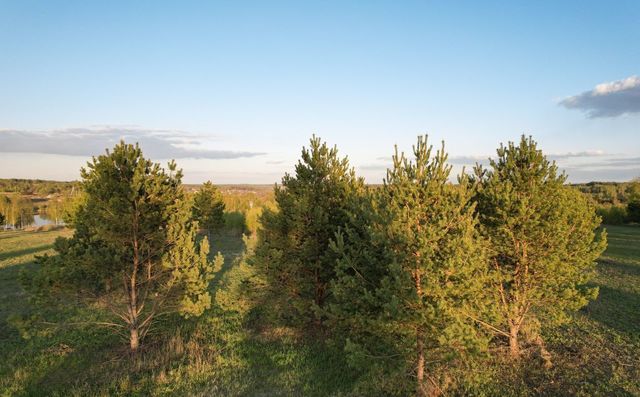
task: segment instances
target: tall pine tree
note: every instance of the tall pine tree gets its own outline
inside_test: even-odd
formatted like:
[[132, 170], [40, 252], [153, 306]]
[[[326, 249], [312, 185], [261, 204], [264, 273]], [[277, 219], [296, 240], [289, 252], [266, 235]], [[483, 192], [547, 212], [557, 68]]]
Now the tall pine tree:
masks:
[[566, 318], [566, 311], [580, 309], [597, 295], [597, 289], [586, 285], [594, 271], [595, 261], [606, 247], [606, 233], [596, 233], [601, 222], [588, 200], [576, 190], [564, 185], [567, 176], [559, 173], [556, 165], [548, 161], [531, 137], [522, 136], [518, 146], [512, 142], [497, 149], [497, 158], [490, 160], [490, 168], [476, 167], [477, 190], [474, 200], [477, 204], [482, 233], [490, 242], [490, 267], [493, 272], [495, 301], [501, 315], [501, 322], [497, 325], [508, 338], [511, 355], [517, 358], [520, 354], [520, 336], [524, 333], [530, 341], [536, 341], [546, 354], [539, 331], [542, 324], [553, 324]]
[[[484, 305], [483, 289], [486, 275], [486, 258], [483, 240], [477, 237], [473, 205], [469, 202], [472, 192], [467, 179], [461, 176], [458, 186], [449, 182], [451, 168], [447, 163], [444, 148], [432, 156], [432, 147], [428, 146], [426, 137], [420, 137], [414, 149], [414, 161], [396, 152], [393, 162], [382, 187], [371, 192], [371, 199], [354, 202], [354, 211], [349, 225], [343, 233], [339, 233], [333, 247], [339, 255], [337, 278], [332, 289], [336, 299], [330, 312], [348, 335], [347, 347], [354, 363], [381, 370], [385, 379], [395, 372], [406, 385], [412, 383], [417, 395], [436, 395], [441, 386], [438, 376], [446, 359], [475, 350], [486, 343], [479, 333], [475, 321]], [[394, 393], [407, 394], [407, 390], [393, 385]]]
[[212, 264], [207, 258], [209, 247], [206, 237], [200, 244], [196, 243], [197, 222], [191, 220], [191, 208], [181, 185], [181, 173], [171, 161], [167, 171], [144, 157], [139, 147], [121, 142], [111, 151], [94, 159], [81, 172], [84, 195], [74, 215], [73, 224], [76, 229], [72, 238], [57, 240], [55, 246], [58, 255], [40, 257], [41, 269], [24, 280], [31, 292], [44, 298], [75, 298], [88, 304], [99, 303], [110, 310], [113, 320], [102, 322], [128, 338], [131, 351], [136, 351], [152, 325], [162, 315], [177, 312], [186, 317], [199, 315], [212, 304], [207, 287], [217, 268], [223, 264], [220, 254]]
[[262, 228], [258, 232], [258, 240], [255, 259], [265, 275], [271, 294], [270, 301], [278, 305], [278, 313], [298, 324], [313, 323], [320, 327], [323, 318], [322, 311], [330, 295], [329, 284], [335, 275], [335, 253], [329, 249], [329, 243], [339, 228], [343, 227], [347, 219], [346, 204], [351, 196], [360, 194], [364, 186], [363, 181], [356, 177], [346, 158], [340, 158], [335, 147], [331, 148], [314, 136], [310, 141], [310, 147], [302, 149], [302, 157], [295, 168], [295, 175], [286, 174], [282, 180], [282, 186], [275, 186], [275, 199], [277, 206], [276, 210], [266, 209], [261, 217]]

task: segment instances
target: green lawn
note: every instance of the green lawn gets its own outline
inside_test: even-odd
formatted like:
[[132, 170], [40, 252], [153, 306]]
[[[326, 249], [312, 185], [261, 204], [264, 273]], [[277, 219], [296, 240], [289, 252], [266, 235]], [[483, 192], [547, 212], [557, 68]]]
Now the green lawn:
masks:
[[608, 247], [598, 263], [596, 276], [593, 283], [599, 287], [599, 297], [574, 316], [574, 320], [571, 324], [549, 332], [548, 341], [555, 356], [555, 367], [546, 375], [533, 378], [547, 384], [542, 388], [550, 394], [567, 395], [640, 396], [640, 227], [622, 226], [606, 226], [608, 234]]
[[[18, 275], [21, 270], [30, 268], [36, 255], [53, 254], [53, 242], [56, 237], [70, 235], [70, 230], [62, 230], [56, 230], [36, 232], [8, 231], [0, 231], [0, 346], [6, 346], [10, 341], [14, 341], [17, 335], [15, 328], [8, 325], [7, 320], [10, 315], [24, 314], [27, 309], [27, 301], [23, 291], [18, 282]], [[4, 357], [5, 348], [0, 350], [0, 359]]]
[[[74, 324], [101, 314], [96, 308], [72, 306], [52, 309], [36, 307], [30, 304], [18, 281], [19, 271], [34, 269], [33, 257], [49, 252], [54, 238], [70, 234], [66, 229], [46, 232], [0, 232], [0, 395], [233, 395], [238, 396], [323, 395], [352, 395], [355, 377], [338, 351], [284, 329], [266, 329], [254, 326], [261, 313], [254, 310], [250, 290], [260, 283], [250, 267], [242, 261], [243, 242], [238, 236], [224, 235], [213, 238], [212, 255], [219, 249], [225, 256], [222, 280], [214, 287], [216, 306], [198, 320], [172, 319], [174, 331], [164, 333], [135, 359], [128, 356], [122, 340], [102, 328]], [[627, 396], [640, 395], [640, 227], [607, 227], [609, 234], [609, 248], [600, 260], [594, 283], [601, 289], [598, 299], [576, 314], [569, 325], [545, 331], [547, 346], [553, 355], [554, 367], [545, 371], [535, 357], [514, 367], [494, 359], [480, 363], [475, 378], [453, 394], [478, 395], [542, 395]]]

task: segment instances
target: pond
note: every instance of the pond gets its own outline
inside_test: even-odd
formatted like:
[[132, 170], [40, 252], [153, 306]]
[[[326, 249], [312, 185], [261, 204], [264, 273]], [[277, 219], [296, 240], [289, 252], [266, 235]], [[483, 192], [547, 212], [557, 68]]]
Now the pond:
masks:
[[[49, 225], [55, 225], [56, 223], [54, 220], [46, 218], [46, 217], [36, 214], [35, 213], [33, 222], [29, 225], [26, 227], [37, 227]], [[0, 230], [3, 229], [7, 230], [10, 229], [14, 229], [14, 227], [10, 225], [0, 225]], [[60, 220], [57, 224], [59, 225], [63, 225], [65, 223], [61, 221]]]
[[[31, 226], [39, 226], [52, 225], [57, 223], [53, 220], [49, 219], [36, 214], [35, 216], [34, 214], [34, 221]], [[58, 222], [59, 225], [62, 222]]]

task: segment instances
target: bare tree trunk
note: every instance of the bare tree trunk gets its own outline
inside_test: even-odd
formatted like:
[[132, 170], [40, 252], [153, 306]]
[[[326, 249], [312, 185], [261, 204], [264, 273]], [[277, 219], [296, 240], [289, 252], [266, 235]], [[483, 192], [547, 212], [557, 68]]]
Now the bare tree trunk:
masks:
[[139, 315], [138, 310], [137, 281], [137, 275], [140, 264], [140, 256], [138, 240], [137, 238], [138, 222], [136, 217], [134, 221], [133, 230], [133, 264], [132, 273], [129, 278], [130, 285], [129, 286], [129, 300], [130, 322], [130, 350], [135, 353], [139, 346], [139, 323], [138, 319]]
[[131, 352], [135, 353], [138, 349], [139, 345], [139, 335], [138, 328], [134, 326], [132, 326], [130, 330], [130, 348]]
[[[424, 382], [425, 374], [425, 359], [424, 338], [423, 329], [418, 325], [416, 328], [416, 350], [417, 354], [416, 373], [417, 382], [416, 389], [416, 396], [426, 396], [427, 394]], [[413, 275], [417, 295], [421, 300], [422, 296], [421, 274], [417, 265]], [[419, 258], [420, 254], [416, 252], [416, 257]]]
[[417, 380], [416, 391], [416, 396], [425, 396], [424, 380], [425, 366], [424, 344], [423, 339], [422, 330], [419, 328], [417, 328], [416, 333], [417, 362], [416, 371]]
[[509, 344], [510, 350], [510, 354], [512, 358], [517, 359], [520, 357], [520, 350], [518, 338], [519, 331], [519, 327], [514, 324], [510, 324]]

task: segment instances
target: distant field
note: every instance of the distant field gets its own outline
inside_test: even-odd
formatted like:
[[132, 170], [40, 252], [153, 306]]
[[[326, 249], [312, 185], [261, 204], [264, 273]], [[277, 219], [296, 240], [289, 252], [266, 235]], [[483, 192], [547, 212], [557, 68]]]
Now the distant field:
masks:
[[[162, 348], [155, 347], [133, 362], [121, 348], [122, 342], [104, 330], [93, 326], [69, 326], [90, 313], [86, 308], [39, 312], [40, 317], [59, 325], [49, 325], [35, 321], [36, 308], [29, 303], [18, 281], [19, 271], [33, 269], [34, 256], [50, 253], [55, 237], [70, 235], [69, 229], [43, 232], [0, 231], [0, 396], [19, 395], [224, 395], [243, 396], [300, 395], [323, 396], [349, 393], [354, 380], [342, 357], [316, 342], [301, 340], [283, 330], [254, 331], [248, 326], [253, 322], [243, 286], [252, 275], [250, 268], [238, 262], [244, 245], [239, 236], [220, 236], [213, 243], [213, 251], [221, 250], [227, 257], [222, 282], [215, 286], [217, 306], [197, 322], [186, 322], [163, 342]], [[504, 363], [486, 362], [481, 370], [487, 372], [484, 383], [472, 386], [464, 392], [471, 395], [544, 395], [627, 396], [640, 395], [640, 227], [609, 226], [609, 248], [600, 260], [594, 283], [601, 288], [598, 299], [575, 315], [572, 324], [546, 333], [548, 349], [553, 353], [554, 368], [545, 372], [536, 362], [527, 362], [520, 368], [505, 367]]]

